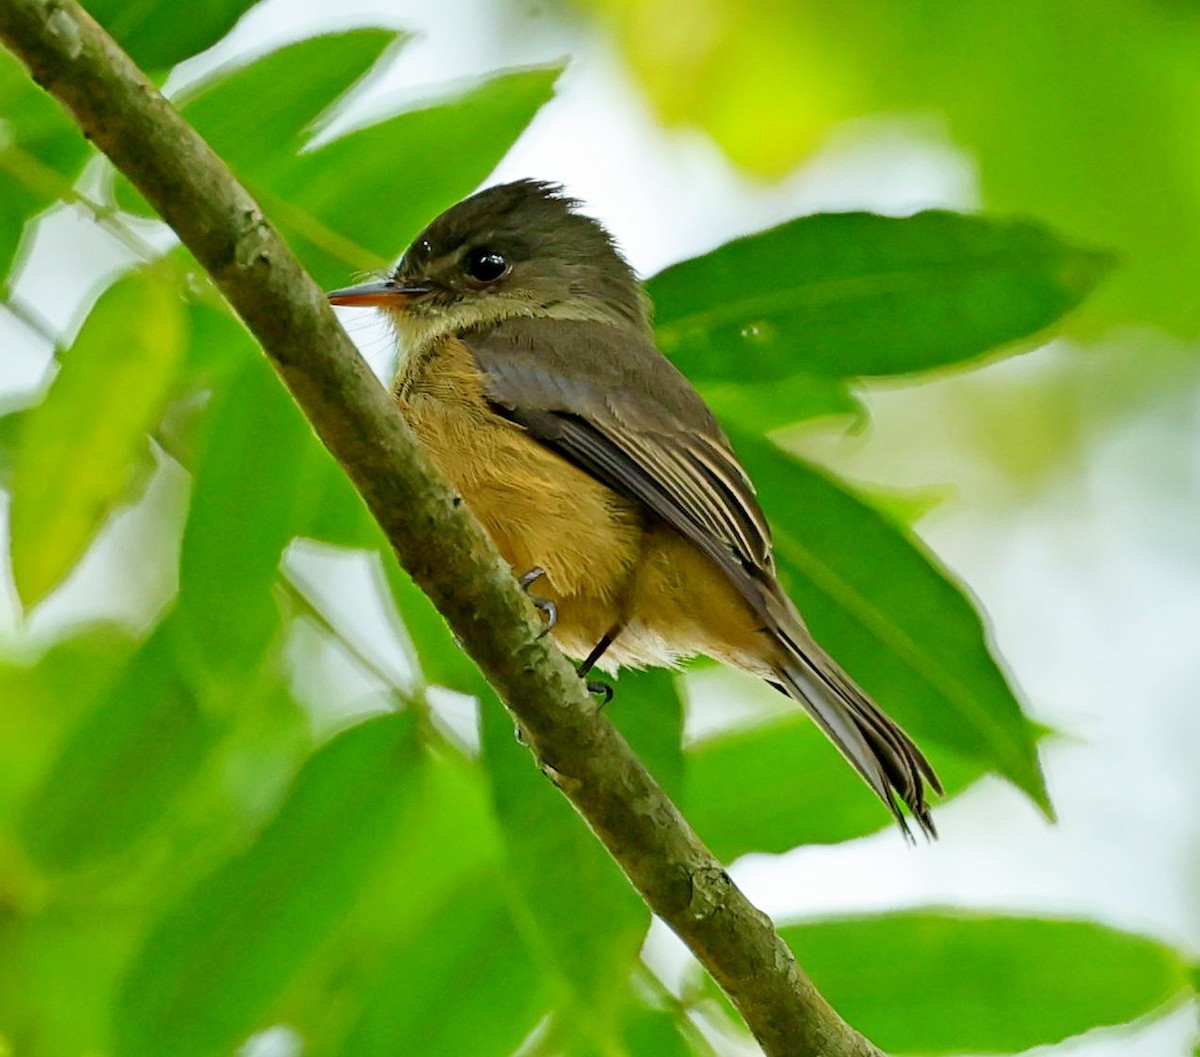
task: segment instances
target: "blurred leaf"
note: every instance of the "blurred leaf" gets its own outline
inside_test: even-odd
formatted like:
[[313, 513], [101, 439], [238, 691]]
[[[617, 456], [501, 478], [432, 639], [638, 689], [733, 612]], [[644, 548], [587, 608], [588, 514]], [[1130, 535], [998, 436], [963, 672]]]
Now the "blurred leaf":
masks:
[[0, 664], [0, 699], [6, 707], [0, 708], [0, 829], [16, 828], [16, 816], [30, 789], [44, 780], [44, 774], [78, 721], [89, 713], [114, 679], [123, 671], [137, 644], [127, 631], [108, 625], [97, 625], [53, 645], [32, 664], [7, 662]]
[[[367, 1000], [391, 974], [403, 971], [396, 964], [405, 958], [417, 963], [439, 957], [424, 947], [428, 920], [445, 906], [448, 893], [458, 893], [473, 885], [482, 903], [487, 901], [499, 858], [499, 843], [481, 767], [452, 751], [429, 753], [404, 829], [403, 840], [379, 849], [373, 878], [328, 944], [273, 1011], [278, 1020], [296, 1028], [305, 1038], [305, 1054], [322, 1057], [339, 1052], [357, 1023], [387, 1017], [383, 1010], [367, 1011]], [[398, 1015], [420, 1018], [421, 1010], [399, 1011]], [[391, 992], [391, 1003], [400, 1001], [398, 992]], [[470, 989], [468, 970], [461, 983]]]
[[8, 906], [0, 910], [0, 1053], [7, 1057], [70, 1057], [107, 1052], [104, 1045], [114, 981], [129, 948], [131, 927], [138, 923], [127, 905], [107, 906], [104, 913], [96, 913], [94, 904], [57, 905], [38, 907], [38, 913], [23, 914]]
[[[359, 935], [352, 941], [361, 952], [369, 935], [377, 940], [386, 932], [385, 925], [396, 928], [402, 941], [424, 928], [423, 922], [447, 899], [447, 892], [462, 889], [486, 875], [494, 880], [501, 849], [486, 779], [479, 763], [443, 746], [424, 760], [420, 787], [414, 807], [404, 829], [404, 839], [391, 848], [380, 848], [381, 867], [366, 900], [359, 906], [352, 924]], [[395, 935], [387, 935], [388, 944], [395, 943]], [[398, 876], [406, 879], [402, 886], [395, 883]]]
[[[689, 747], [685, 757], [686, 777], [683, 807], [690, 822], [718, 857], [726, 862], [751, 852], [781, 853], [803, 844], [830, 844], [857, 838], [891, 827], [893, 821], [808, 716], [796, 714], [768, 723], [707, 738]], [[950, 798], [984, 775], [983, 761], [967, 760], [929, 744], [928, 753]]]
[[202, 3], [188, 4], [184, 13], [172, 0], [139, 0], [135, 4], [124, 0], [87, 0], [86, 5], [89, 12], [118, 42], [140, 67], [150, 71], [163, 70], [212, 46], [228, 33], [239, 19], [258, 0], [206, 0]]
[[565, 985], [571, 1001], [566, 1015], [581, 1035], [594, 1039], [601, 1053], [611, 1046], [620, 1021], [619, 1008], [627, 999], [627, 978], [635, 963], [649, 923], [649, 913], [608, 854], [571, 806], [534, 765], [528, 750], [517, 743], [511, 718], [500, 708], [486, 702], [481, 711], [483, 757], [506, 850], [506, 871], [520, 906], [518, 918], [531, 933], [531, 943], [544, 957], [548, 969]]
[[698, 1052], [709, 1053], [707, 1049], [700, 1051], [693, 1049], [681, 1031], [674, 1015], [667, 1011], [636, 1005], [625, 1025], [623, 1040], [628, 1057], [690, 1057]]
[[104, 856], [120, 852], [147, 831], [194, 776], [219, 733], [175, 670], [168, 635], [162, 628], [144, 644], [94, 710], [73, 733], [24, 812], [22, 829], [27, 847], [40, 863], [53, 869], [76, 869]]
[[[532, 931], [546, 968], [568, 985], [573, 1012], [585, 1037], [609, 1039], [608, 1010], [624, 996], [624, 983], [644, 935], [648, 915], [614, 864], [578, 816], [533, 766], [527, 750], [516, 743], [512, 721], [468, 655], [456, 643], [443, 618], [398, 565], [375, 524], [334, 465], [324, 493], [326, 499], [304, 531], [309, 535], [351, 546], [364, 546], [379, 550], [397, 608], [413, 640], [426, 680], [482, 697], [484, 758], [506, 846], [509, 876], [515, 882], [524, 932]], [[682, 709], [671, 672], [623, 673], [611, 706], [614, 718], [667, 787], [679, 786]]]
[[[1094, 335], [1114, 326], [1150, 323], [1191, 338], [1200, 333], [1200, 304], [1188, 279], [1200, 266], [1200, 198], [1192, 130], [1200, 116], [1200, 101], [1190, 79], [1200, 42], [1200, 22], [1194, 5], [1108, 2], [1086, 11], [1064, 1], [1020, 0], [1001, 12], [984, 0], [969, 0], [930, 19], [927, 5], [865, 4], [853, 18], [857, 60], [868, 62], [875, 76], [862, 79], [865, 106], [894, 112], [940, 111], [947, 139], [970, 153], [988, 207], [1038, 216], [1063, 231], [1118, 252], [1122, 266], [1070, 324], [1071, 332]], [[1145, 193], [1145, 173], [1154, 173], [1154, 193]], [[1012, 41], [1012, 47], [996, 47], [999, 39]], [[829, 28], [839, 33], [836, 17]]]
[[[397, 257], [410, 240], [436, 214], [476, 188], [493, 169], [551, 94], [561, 67], [524, 70], [494, 76], [448, 102], [394, 115], [301, 153], [320, 114], [391, 45], [404, 38], [387, 30], [359, 30], [316, 38], [282, 48], [244, 67], [218, 72], [185, 102], [182, 110], [255, 192], [320, 283], [343, 284], [350, 271], [378, 268]], [[128, 186], [119, 186], [119, 199], [129, 207], [149, 211]], [[246, 108], [246, 97], [266, 99], [266, 107]], [[397, 165], [403, 162], [402, 195], [397, 195]]]
[[385, 558], [393, 553], [390, 544], [341, 466], [319, 445], [312, 450], [313, 465], [307, 472], [315, 498], [300, 529], [300, 534], [308, 538], [347, 548], [375, 550]]
[[[188, 337], [186, 357], [187, 382], [192, 388], [218, 390], [223, 388], [235, 374], [251, 361], [261, 359], [262, 354], [257, 344], [244, 325], [223, 300], [209, 301], [194, 299], [188, 302]], [[197, 276], [189, 275], [189, 280], [204, 281]]]
[[207, 413], [214, 396], [232, 385], [237, 374], [249, 361], [261, 358], [262, 352], [230, 309], [191, 299], [187, 304], [186, 348], [183, 368], [177, 381], [174, 397], [158, 425], [154, 439], [170, 457], [193, 473], [207, 437]]
[[834, 416], [852, 416], [855, 420], [865, 418], [865, 410], [844, 379], [800, 374], [791, 374], [768, 383], [748, 384], [732, 381], [698, 381], [698, 386], [709, 405], [720, 420], [739, 424], [756, 432], [770, 432], [801, 421]]
[[27, 409], [21, 408], [0, 415], [0, 488], [10, 493], [12, 489], [12, 477], [17, 450], [24, 425], [24, 418], [28, 413]]
[[[51, 203], [52, 199], [32, 194], [15, 183], [8, 174], [0, 171], [0, 277], [7, 275], [16, 255], [28, 219]], [[4, 152], [0, 149], [0, 166], [5, 162]], [[0, 54], [0, 62], [5, 57]]]
[[[243, 66], [218, 69], [181, 100], [181, 112], [234, 169], [251, 179], [289, 166], [311, 134], [318, 117], [367, 73], [387, 49], [406, 38], [395, 31], [376, 28], [361, 28], [338, 33], [325, 34], [288, 44]], [[257, 101], [254, 106], [245, 106], [247, 98]]]
[[[243, 180], [252, 183], [294, 164], [297, 155], [313, 131], [317, 119], [372, 68], [388, 47], [405, 38], [393, 30], [365, 28], [320, 35], [285, 45], [249, 61], [242, 60], [216, 68], [198, 84], [185, 91], [177, 102], [182, 114]], [[116, 196], [123, 207], [149, 217], [155, 212], [123, 176], [117, 175]]]
[[318, 282], [344, 284], [348, 272], [395, 259], [419, 230], [441, 211], [476, 188], [488, 176], [551, 94], [561, 67], [517, 71], [492, 77], [450, 102], [404, 113], [353, 132], [301, 155], [254, 189], [267, 193], [266, 203]]
[[858, 494], [874, 509], [905, 530], [915, 525], [935, 511], [957, 493], [953, 485], [932, 485], [918, 489], [899, 489], [876, 486], [861, 486], [857, 488]]
[[[167, 732], [161, 720], [180, 718], [177, 702], [151, 700], [165, 679], [156, 672], [145, 686], [136, 677], [147, 672], [146, 650], [164, 650], [162, 630], [129, 664], [130, 637], [114, 628], [98, 628], [61, 643], [31, 669], [0, 669], [0, 814], [0, 1021], [18, 1053], [58, 1055], [111, 1052], [107, 1035], [116, 982], [148, 928], [172, 900], [261, 827], [265, 804], [278, 803], [280, 773], [295, 773], [297, 756], [308, 744], [298, 731], [295, 705], [277, 686], [243, 696], [219, 725], [220, 743], [196, 742], [195, 728], [219, 732], [210, 715], [192, 718]], [[89, 867], [77, 876], [43, 877], [21, 848], [23, 831], [37, 825], [31, 814], [41, 811], [54, 832], [49, 842], [64, 847], [68, 865]], [[143, 751], [125, 761], [123, 774], [113, 751], [135, 710], [123, 704], [112, 681], [117, 672], [150, 729], [130, 732], [129, 745], [139, 744]], [[73, 824], [85, 847], [77, 849], [64, 845]], [[87, 858], [109, 849], [122, 852], [120, 859]], [[87, 731], [94, 734], [95, 761], [87, 753]], [[82, 801], [88, 783], [98, 795], [89, 805]], [[28, 842], [36, 847], [48, 839], [40, 835]], [[70, 771], [72, 753], [82, 775]], [[79, 812], [71, 819], [72, 800]], [[109, 720], [122, 729], [106, 729]]]
[[411, 640], [421, 684], [441, 686], [494, 702], [497, 708], [503, 707], [474, 662], [457, 641], [444, 618], [401, 566], [387, 538], [339, 465], [322, 448], [307, 474], [314, 501], [300, 533], [306, 537], [344, 547], [366, 550], [378, 554], [384, 587], [394, 611]]
[[605, 707], [605, 714], [621, 731], [648, 770], [673, 799], [679, 795], [683, 785], [684, 763], [682, 748], [684, 709], [678, 685], [678, 674], [665, 668], [643, 670], [625, 669], [613, 683], [614, 697]]
[[436, 607], [400, 565], [389, 548], [380, 550], [386, 580], [389, 586], [392, 600], [414, 645], [425, 682], [479, 697], [481, 701], [502, 710], [503, 706], [473, 660], [465, 651]]
[[445, 620], [428, 598], [399, 564], [391, 545], [340, 467], [328, 457], [314, 465], [309, 479], [316, 501], [302, 530], [305, 536], [345, 547], [360, 548], [378, 553], [390, 600], [413, 643], [423, 683], [446, 687], [495, 702], [497, 708], [503, 708], [474, 662], [458, 643]]
[[174, 1057], [188, 1057], [227, 1052], [253, 1030], [266, 1026], [267, 1011], [278, 994], [340, 926], [380, 861], [380, 852], [398, 839], [420, 781], [422, 766], [411, 717], [394, 713], [365, 721], [335, 737], [304, 765], [280, 810], [253, 845], [199, 884], [154, 928], [124, 982], [115, 1015], [116, 1053], [129, 1056], [162, 1054], [162, 1039], [170, 1039]]
[[819, 473], [764, 440], [738, 434], [732, 439], [772, 522], [781, 578], [818, 640], [842, 664], [874, 699], [921, 742], [924, 735], [984, 764], [1022, 788], [1046, 813], [1050, 811], [1033, 731], [988, 648], [984, 626], [969, 600], [916, 542], [888, 520]]
[[1161, 1009], [1187, 989], [1187, 965], [1176, 951], [1151, 939], [1085, 922], [929, 910], [804, 923], [780, 930], [820, 990], [841, 1015], [890, 1054], [1014, 1053], [1038, 1045], [1047, 1045], [1095, 1027], [1125, 1023]]
[[210, 673], [230, 675], [254, 669], [279, 626], [279, 611], [271, 591], [283, 549], [295, 535], [313, 501], [308, 474], [315, 464], [310, 452], [318, 444], [307, 423], [263, 357], [251, 357], [214, 397], [196, 464], [192, 502], [182, 544], [179, 600], [180, 632], [193, 647], [198, 661]]
[[32, 81], [24, 67], [6, 51], [0, 51], [0, 290], [9, 274], [27, 221], [56, 202], [93, 151], [75, 125], [52, 98]]
[[31, 607], [58, 585], [81, 556], [101, 522], [125, 495], [137, 457], [146, 450], [146, 436], [161, 416], [183, 352], [183, 308], [173, 287], [156, 272], [142, 270], [115, 285], [97, 302], [42, 403], [24, 416], [14, 469], [11, 523], [13, 576], [23, 603]]
[[[1194, 337], [1200, 327], [1200, 306], [1190, 278], [1200, 269], [1200, 193], [1193, 131], [1200, 119], [1200, 101], [1193, 78], [1200, 38], [1196, 5], [1175, 2], [1075, 4], [1058, 0], [1021, 0], [1002, 7], [984, 0], [898, 4], [877, 0], [837, 5], [791, 5], [785, 18], [770, 0], [711, 0], [684, 25], [664, 0], [577, 0], [583, 6], [604, 12], [658, 112], [670, 121], [701, 126], [741, 165], [767, 177], [784, 174], [832, 138], [871, 143], [875, 165], [888, 166], [887, 140], [902, 136], [960, 150], [979, 182], [986, 207], [1038, 217], [1073, 236], [1117, 251], [1123, 267], [1070, 323], [1071, 331], [1095, 334], [1111, 326], [1152, 323]], [[1153, 174], [1154, 193], [1146, 194], [1146, 174]]]
[[780, 9], [764, 1], [711, 0], [682, 21], [677, 8], [661, 0], [575, 0], [578, 6], [604, 14], [632, 69], [661, 119], [670, 124], [700, 124], [735, 162], [765, 177], [779, 177], [818, 145], [829, 124], [857, 102], [857, 76], [869, 77], [869, 70], [859, 73], [854, 67], [856, 38], [822, 34], [828, 22], [836, 22], [821, 5], [791, 5], [783, 16]]
[[532, 1029], [548, 1007], [544, 978], [522, 940], [502, 895], [504, 885], [500, 877], [486, 874], [448, 892], [441, 906], [427, 916], [380, 970], [372, 988], [361, 996], [362, 1013], [336, 1053], [349, 1057], [394, 1057], [400, 1039], [404, 1051], [426, 1057], [508, 1057]]
[[927, 212], [900, 219], [864, 213], [821, 214], [797, 219], [770, 230], [725, 244], [707, 255], [672, 266], [649, 281], [648, 289], [656, 305], [656, 329], [663, 348], [689, 377], [743, 382], [780, 380], [797, 372], [834, 377], [907, 374], [969, 359], [1042, 330], [1082, 300], [1111, 263], [1107, 255], [1070, 246], [1039, 225], [943, 212]]

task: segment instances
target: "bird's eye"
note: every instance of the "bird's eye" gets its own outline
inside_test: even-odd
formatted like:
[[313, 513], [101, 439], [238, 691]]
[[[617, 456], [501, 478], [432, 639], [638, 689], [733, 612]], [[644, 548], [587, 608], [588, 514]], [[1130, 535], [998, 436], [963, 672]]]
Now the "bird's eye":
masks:
[[468, 252], [464, 260], [464, 268], [472, 278], [481, 283], [489, 283], [501, 279], [509, 270], [509, 264], [505, 257], [497, 251], [485, 248], [477, 248]]

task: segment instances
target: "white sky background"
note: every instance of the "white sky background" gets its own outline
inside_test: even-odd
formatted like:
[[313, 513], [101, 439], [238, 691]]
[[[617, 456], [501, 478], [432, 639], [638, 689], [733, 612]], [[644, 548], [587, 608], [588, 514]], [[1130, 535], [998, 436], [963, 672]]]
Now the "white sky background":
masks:
[[[989, 449], [963, 427], [957, 394], [991, 387], [1002, 399], [1046, 373], [1070, 371], [1081, 361], [1076, 350], [1053, 348], [931, 384], [870, 393], [874, 424], [863, 437], [827, 431], [805, 441], [806, 451], [858, 480], [905, 488], [952, 484], [956, 493], [921, 529], [928, 543], [981, 600], [1001, 654], [1036, 717], [1071, 736], [1046, 750], [1045, 763], [1060, 822], [1052, 828], [1012, 788], [991, 781], [935, 811], [942, 840], [909, 850], [894, 831], [849, 845], [742, 861], [733, 872], [751, 899], [780, 919], [837, 911], [935, 904], [1087, 916], [1161, 937], [1195, 954], [1200, 948], [1196, 805], [1200, 803], [1196, 703], [1200, 690], [1196, 600], [1200, 595], [1200, 430], [1200, 391], [1193, 385], [1111, 429], [1075, 463], [1030, 494], [1017, 494], [989, 464]], [[814, 209], [863, 208], [903, 214], [931, 205], [978, 206], [972, 162], [947, 144], [935, 119], [859, 122], [840, 131], [819, 156], [779, 185], [766, 187], [739, 175], [699, 133], [666, 133], [657, 126], [607, 41], [543, 13], [522, 14], [484, 0], [429, 3], [342, 0], [333, 16], [324, 0], [270, 0], [245, 19], [227, 43], [189, 66], [192, 76], [231, 56], [322, 30], [365, 24], [397, 25], [420, 33], [386, 74], [371, 84], [347, 117], [357, 124], [396, 101], [428, 99], [445, 83], [503, 67], [573, 57], [558, 94], [489, 181], [526, 176], [560, 180], [612, 229], [643, 275], [735, 236]], [[179, 508], [186, 483], [169, 468], [159, 475], [143, 510], [129, 512], [37, 622], [47, 628], [85, 614], [140, 612], [170, 591], [169, 558], [122, 545], [154, 511]], [[121, 259], [104, 236], [66, 212], [44, 227], [16, 293], [61, 328], [77, 318], [95, 276]], [[1038, 1053], [1084, 1057], [1170, 1057], [1190, 1053], [1195, 1014], [1184, 1009], [1134, 1034], [1099, 1032]], [[0, 312], [0, 395], [31, 389], [45, 373], [49, 351], [19, 334]], [[350, 326], [377, 366], [387, 356], [380, 333], [357, 319]], [[673, 940], [663, 936], [653, 947], [656, 961], [671, 962]], [[16, 635], [16, 611], [10, 604], [0, 628]], [[396, 194], [404, 193], [403, 159], [397, 159]], [[347, 677], [331, 660], [331, 687]], [[371, 634], [386, 655], [386, 635]]]

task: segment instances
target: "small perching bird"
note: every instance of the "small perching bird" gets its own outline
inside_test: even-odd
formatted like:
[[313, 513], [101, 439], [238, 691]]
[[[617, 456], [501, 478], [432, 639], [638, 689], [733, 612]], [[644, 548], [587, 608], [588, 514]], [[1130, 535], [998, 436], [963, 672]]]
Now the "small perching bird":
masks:
[[556, 185], [524, 180], [486, 189], [448, 209], [418, 236], [387, 279], [329, 293], [334, 305], [378, 307], [394, 325], [402, 353], [393, 393], [403, 415], [517, 573], [538, 579], [537, 592], [555, 615], [552, 633], [563, 651], [589, 669], [669, 664], [701, 653], [763, 678], [801, 704], [908, 832], [897, 795], [927, 835], [934, 835], [925, 786], [942, 791], [930, 764], [904, 731], [881, 711], [814, 639], [776, 579], [771, 534], [751, 483], [711, 412], [691, 384], [655, 347], [647, 296], [607, 232]]

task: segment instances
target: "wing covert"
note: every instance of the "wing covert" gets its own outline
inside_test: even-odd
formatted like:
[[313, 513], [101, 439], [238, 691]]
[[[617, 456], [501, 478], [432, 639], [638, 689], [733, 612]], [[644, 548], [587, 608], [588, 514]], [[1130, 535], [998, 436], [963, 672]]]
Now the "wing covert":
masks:
[[[773, 573], [770, 530], [755, 497], [753, 486], [706, 405], [681, 373], [643, 335], [599, 323], [559, 320], [513, 320], [463, 336], [483, 373], [486, 395], [501, 414], [529, 430], [536, 438], [628, 498], [645, 504], [726, 568], [745, 594], [747, 573]], [[613, 342], [621, 342], [621, 356], [613, 356]]]

